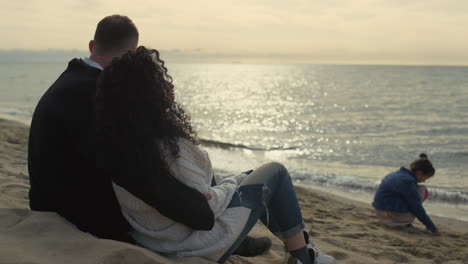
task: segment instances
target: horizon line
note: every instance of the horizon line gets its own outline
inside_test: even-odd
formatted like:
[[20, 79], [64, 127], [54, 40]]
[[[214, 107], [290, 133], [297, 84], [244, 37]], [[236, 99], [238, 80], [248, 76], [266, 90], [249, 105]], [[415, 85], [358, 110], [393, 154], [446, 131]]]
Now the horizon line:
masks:
[[[417, 66], [468, 67], [468, 62], [457, 63], [443, 62], [439, 63], [423, 62], [394, 62], [383, 59], [369, 59], [365, 60], [341, 59], [313, 59], [314, 54], [303, 54], [267, 53], [205, 53], [198, 49], [159, 49], [160, 53], [166, 53], [166, 63], [185, 64], [273, 64], [277, 63], [291, 65], [297, 64], [300, 65], [334, 65], [369, 66]], [[0, 48], [0, 55], [5, 55], [9, 53], [21, 52], [32, 53], [39, 55], [42, 53], [55, 52], [59, 53], [58, 56], [66, 55], [66, 53], [78, 53], [89, 54], [89, 51], [81, 49], [23, 49], [7, 48], [9, 49]], [[25, 61], [20, 60], [14, 62]], [[13, 59], [13, 57], [8, 58]]]

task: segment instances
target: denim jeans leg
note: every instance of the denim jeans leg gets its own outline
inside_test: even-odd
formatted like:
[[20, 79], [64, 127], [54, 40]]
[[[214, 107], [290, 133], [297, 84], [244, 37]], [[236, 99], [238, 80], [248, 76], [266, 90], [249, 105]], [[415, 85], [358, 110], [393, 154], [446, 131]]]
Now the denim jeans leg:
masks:
[[264, 198], [269, 198], [263, 200], [266, 204], [266, 214], [261, 216], [262, 221], [274, 234], [284, 238], [290, 237], [303, 229], [304, 227], [301, 211], [298, 202], [297, 198], [291, 178], [287, 170], [282, 164], [273, 162], [264, 165], [257, 169], [241, 183], [241, 188], [245, 185], [257, 184], [264, 183]]
[[287, 238], [301, 231], [304, 227], [302, 216], [292, 182], [289, 174], [284, 166], [278, 163], [269, 163], [260, 167], [247, 177], [241, 184], [237, 192], [234, 196], [228, 208], [240, 206], [246, 207], [252, 210], [246, 225], [236, 241], [234, 243], [217, 262], [222, 263], [234, 252], [256, 223], [260, 218], [270, 231], [276, 235], [282, 237]]

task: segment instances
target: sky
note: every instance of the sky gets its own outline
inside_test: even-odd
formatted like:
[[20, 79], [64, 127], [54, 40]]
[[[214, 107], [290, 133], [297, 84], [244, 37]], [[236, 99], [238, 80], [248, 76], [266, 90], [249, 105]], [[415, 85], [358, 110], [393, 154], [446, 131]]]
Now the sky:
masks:
[[468, 65], [468, 1], [450, 0], [198, 0], [92, 0], [1, 0], [0, 29], [1, 35], [0, 50], [23, 49], [28, 50], [71, 49], [87, 51], [88, 42], [92, 38], [97, 22], [105, 16], [116, 13], [129, 16], [140, 30], [140, 44], [161, 50], [162, 54], [178, 60], [234, 62], [337, 63], [368, 64], [409, 64]]

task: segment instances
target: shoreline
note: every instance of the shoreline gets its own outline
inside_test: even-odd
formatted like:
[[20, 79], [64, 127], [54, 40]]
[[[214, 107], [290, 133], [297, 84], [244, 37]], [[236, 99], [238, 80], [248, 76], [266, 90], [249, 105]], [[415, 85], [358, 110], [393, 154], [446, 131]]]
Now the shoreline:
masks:
[[[25, 119], [18, 118], [14, 116], [9, 115], [0, 113], [0, 120], [13, 122], [20, 123], [22, 125], [29, 127], [30, 125], [30, 119], [29, 121], [23, 120]], [[32, 120], [32, 117], [31, 118]]]
[[[29, 124], [25, 121], [20, 119], [16, 119], [10, 116], [2, 115], [0, 113], [0, 129], [10, 129], [12, 133], [8, 133], [0, 134], [0, 144], [5, 140], [5, 135], [9, 135], [7, 136], [7, 140], [14, 141], [18, 143], [22, 143], [27, 144], [27, 138], [29, 131]], [[343, 190], [336, 190], [332, 188], [328, 188], [323, 186], [314, 186], [313, 184], [305, 183], [299, 183], [295, 182], [294, 185], [319, 193], [322, 195], [327, 195], [334, 200], [340, 202], [344, 201], [347, 203], [364, 208], [371, 209], [372, 211], [372, 206], [368, 203], [364, 202], [363, 199], [349, 197], [353, 194], [344, 192]], [[430, 217], [435, 219], [439, 219], [444, 222], [448, 220], [452, 220], [458, 222], [457, 226], [463, 225], [467, 225], [467, 231], [468, 229], [468, 220], [464, 220], [452, 217], [448, 217], [435, 215], [431, 214]], [[26, 176], [28, 171], [24, 168], [19, 172]], [[10, 139], [14, 137], [17, 137], [17, 139]], [[11, 134], [17, 133], [16, 136]], [[367, 193], [361, 196], [368, 195]], [[0, 156], [0, 159], [4, 158]]]
[[[334, 201], [348, 204], [365, 209], [373, 211], [374, 210], [369, 202], [368, 203], [343, 196], [338, 194], [327, 192], [323, 190], [319, 187], [310, 186], [306, 184], [295, 184], [296, 187], [300, 187], [305, 189], [316, 193], [320, 195], [325, 196]], [[468, 221], [466, 221], [454, 218], [434, 215], [430, 214], [431, 219], [437, 224], [435, 225], [449, 226], [454, 229], [460, 230], [462, 232], [468, 232]], [[418, 222], [417, 218], [414, 222]]]
[[[28, 203], [27, 142], [29, 130], [25, 123], [0, 118], [0, 263], [158, 263], [214, 263], [200, 258], [182, 258], [166, 257], [136, 246], [114, 241], [96, 238], [80, 231], [64, 219], [54, 213], [30, 211]], [[455, 219], [431, 216], [443, 235], [437, 238], [424, 230], [424, 226], [416, 220], [414, 224], [416, 231], [390, 229], [381, 225], [376, 221], [370, 204], [354, 200], [299, 184], [295, 184], [298, 198], [307, 230], [311, 233], [313, 241], [322, 251], [335, 257], [338, 263], [348, 264], [365, 263], [413, 263], [420, 264], [433, 263], [462, 264], [468, 260], [468, 222], [460, 221]], [[267, 254], [253, 258], [233, 256], [225, 263], [236, 264], [250, 264], [284, 263], [285, 253], [283, 243], [274, 236], [259, 222], [250, 234], [254, 236], [268, 236], [273, 240], [273, 246]]]
[[[356, 203], [356, 205], [366, 208], [373, 209], [371, 205], [373, 197], [373, 194], [365, 192], [361, 192], [357, 193], [347, 192], [343, 190], [322, 186], [317, 186], [312, 184], [306, 183], [295, 183], [295, 185], [301, 186], [312, 190], [318, 192], [331, 195], [336, 196], [338, 200], [344, 199]], [[425, 201], [424, 206], [431, 218], [435, 218], [450, 219], [464, 223], [468, 226], [468, 216], [462, 215], [457, 216], [453, 216], [453, 211], [457, 210], [458, 205], [454, 205], [441, 202]], [[446, 210], [451, 210], [449, 216], [444, 216], [444, 212], [434, 212], [434, 210], [440, 210], [442, 209]], [[464, 210], [468, 209], [468, 205], [460, 205], [465, 207]]]
[[[446, 195], [452, 195], [454, 193], [446, 194], [444, 189], [439, 189], [435, 186], [434, 192], [425, 203], [425, 210], [432, 216], [441, 216], [450, 218], [468, 223], [468, 204], [458, 203], [454, 203], [444, 200]], [[293, 179], [295, 185], [302, 185], [338, 195], [344, 199], [349, 199], [357, 201], [365, 201], [371, 204], [373, 193], [361, 190], [353, 191], [344, 190], [341, 185], [322, 185], [311, 182]], [[278, 160], [283, 163], [289, 168], [293, 168], [308, 169], [312, 171], [316, 170], [326, 174], [343, 174], [343, 169], [342, 164], [327, 163], [323, 164], [319, 163], [314, 163], [304, 166], [303, 160], [297, 164], [286, 164], [292, 161]], [[29, 127], [31, 120], [15, 116], [0, 113], [0, 119], [19, 123]], [[357, 175], [365, 175], [369, 168], [360, 168], [353, 166], [344, 165], [344, 169], [348, 174], [351, 169], [354, 173], [350, 174], [360, 179]], [[386, 167], [371, 168], [377, 170], [377, 174], [381, 175], [385, 175], [394, 169]], [[203, 145], [208, 152], [215, 151], [212, 159], [216, 158], [216, 154], [219, 150], [210, 146]], [[253, 166], [247, 166], [253, 168], [262, 164], [263, 162], [258, 163], [259, 159], [254, 154], [254, 160], [256, 159], [257, 164]], [[219, 173], [225, 173], [224, 169], [220, 169]], [[428, 184], [429, 191], [434, 190]], [[222, 156], [227, 153], [217, 153]], [[461, 198], [466, 200], [466, 194]], [[219, 160], [213, 163], [218, 164]], [[437, 196], [443, 198], [433, 198]], [[233, 153], [239, 154], [237, 151]], [[380, 178], [374, 180], [380, 180]]]

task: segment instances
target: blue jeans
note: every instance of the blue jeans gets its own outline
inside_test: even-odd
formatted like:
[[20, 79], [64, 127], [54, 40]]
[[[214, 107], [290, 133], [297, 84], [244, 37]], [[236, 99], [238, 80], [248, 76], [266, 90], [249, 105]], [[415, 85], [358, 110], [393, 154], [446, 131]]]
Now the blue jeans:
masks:
[[303, 221], [301, 212], [292, 182], [291, 178], [287, 170], [282, 164], [273, 162], [265, 164], [254, 171], [242, 182], [227, 208], [238, 207], [246, 207], [252, 209], [246, 225], [238, 238], [234, 243], [217, 262], [224, 263], [237, 248], [257, 222], [259, 218], [273, 234], [282, 238], [288, 238], [302, 231], [305, 227]]

